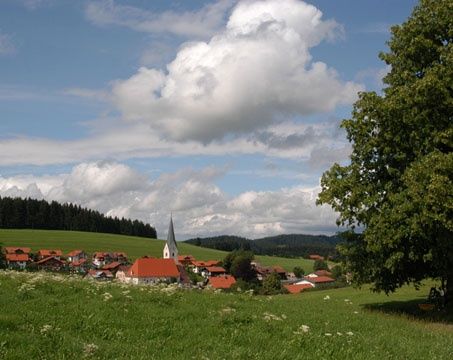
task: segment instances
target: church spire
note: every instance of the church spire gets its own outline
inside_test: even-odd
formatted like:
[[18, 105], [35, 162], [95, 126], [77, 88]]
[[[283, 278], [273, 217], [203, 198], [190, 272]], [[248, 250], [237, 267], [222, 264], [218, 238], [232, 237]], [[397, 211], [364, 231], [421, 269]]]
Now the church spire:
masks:
[[175, 238], [173, 222], [172, 218], [171, 214], [169, 228], [168, 232], [167, 239], [163, 252], [163, 258], [173, 258], [176, 262], [178, 258], [178, 251], [176, 242]]

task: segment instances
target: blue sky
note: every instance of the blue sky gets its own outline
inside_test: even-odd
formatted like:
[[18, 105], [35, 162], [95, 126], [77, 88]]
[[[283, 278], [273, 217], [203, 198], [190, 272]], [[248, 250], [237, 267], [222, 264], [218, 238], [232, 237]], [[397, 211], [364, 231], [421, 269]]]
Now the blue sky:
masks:
[[332, 233], [336, 231], [334, 213], [328, 208], [314, 206], [321, 174], [335, 162], [346, 163], [350, 148], [339, 126], [340, 119], [348, 117], [359, 90], [380, 90], [382, 77], [389, 69], [377, 58], [380, 51], [385, 51], [391, 25], [401, 23], [409, 16], [417, 1], [402, 0], [334, 1], [326, 0], [303, 2], [294, 0], [244, 1], [132, 1], [2, 0], [0, 6], [0, 135], [0, 195], [25, 196], [72, 202], [95, 208], [110, 215], [128, 216], [151, 222], [161, 234], [166, 228], [170, 210], [175, 214], [175, 226], [180, 238], [227, 233], [254, 237], [291, 232]]

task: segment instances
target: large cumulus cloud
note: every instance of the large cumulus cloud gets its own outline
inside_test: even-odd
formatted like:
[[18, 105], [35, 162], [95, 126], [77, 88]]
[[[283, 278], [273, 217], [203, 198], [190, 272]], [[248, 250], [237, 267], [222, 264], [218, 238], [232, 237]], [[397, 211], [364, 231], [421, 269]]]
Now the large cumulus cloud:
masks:
[[112, 90], [113, 100], [126, 120], [147, 123], [162, 136], [177, 141], [195, 140], [205, 143], [233, 134], [247, 133], [281, 121], [320, 112], [333, 111], [336, 106], [353, 102], [361, 86], [352, 82], [342, 82], [334, 69], [328, 67], [325, 63], [312, 60], [309, 50], [324, 40], [334, 37], [341, 31], [336, 22], [323, 20], [321, 12], [313, 6], [297, 0], [270, 0], [266, 1], [240, 1], [233, 10], [224, 30], [211, 38], [208, 42], [193, 42], [184, 44], [166, 70], [142, 67], [136, 74], [126, 80], [115, 82]]

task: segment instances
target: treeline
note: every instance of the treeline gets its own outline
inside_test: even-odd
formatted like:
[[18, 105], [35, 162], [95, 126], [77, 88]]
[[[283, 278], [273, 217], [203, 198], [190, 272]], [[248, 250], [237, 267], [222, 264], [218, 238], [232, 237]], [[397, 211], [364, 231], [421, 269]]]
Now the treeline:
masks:
[[320, 235], [292, 234], [290, 235], [280, 235], [252, 240], [242, 237], [225, 235], [205, 238], [196, 238], [185, 241], [191, 244], [204, 247], [227, 251], [232, 251], [242, 249], [249, 250], [258, 255], [266, 255], [288, 257], [307, 257], [311, 254], [318, 254], [327, 257], [337, 257], [336, 246], [341, 240], [337, 235], [332, 236]]
[[60, 204], [55, 201], [49, 202], [42, 200], [4, 197], [0, 197], [0, 228], [33, 229], [62, 230], [96, 232], [118, 234], [153, 238], [157, 237], [156, 230], [150, 225], [140, 221], [114, 217], [107, 217], [97, 211], [88, 209], [72, 204]]

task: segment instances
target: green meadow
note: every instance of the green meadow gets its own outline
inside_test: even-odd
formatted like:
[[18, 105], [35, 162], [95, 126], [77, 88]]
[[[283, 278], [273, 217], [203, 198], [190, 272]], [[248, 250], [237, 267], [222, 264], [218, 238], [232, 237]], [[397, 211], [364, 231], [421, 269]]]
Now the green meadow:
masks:
[[[34, 251], [41, 249], [60, 249], [65, 253], [75, 249], [82, 249], [89, 253], [97, 251], [125, 251], [131, 260], [146, 255], [158, 257], [162, 257], [162, 252], [164, 245], [164, 240], [100, 233], [64, 231], [35, 230], [0, 229], [0, 246], [20, 246], [29, 247]], [[189, 254], [200, 260], [221, 260], [226, 256], [226, 252], [218, 250], [199, 247], [182, 242], [178, 242], [179, 254]], [[296, 266], [300, 266], [307, 271], [311, 271], [313, 267], [313, 261], [305, 259], [295, 259], [267, 256], [256, 256], [257, 260], [264, 265], [282, 265], [286, 270], [290, 271]]]
[[431, 359], [453, 359], [453, 330], [452, 319], [441, 321], [445, 314], [421, 313], [417, 306], [427, 294], [430, 284], [425, 285], [418, 292], [409, 286], [388, 297], [372, 293], [368, 289], [358, 290], [350, 288], [307, 292], [298, 295], [258, 296], [241, 293], [221, 293], [204, 290], [180, 290], [173, 286], [136, 287], [117, 283], [99, 283], [81, 279], [74, 276], [0, 271], [0, 359], [280, 359]]

